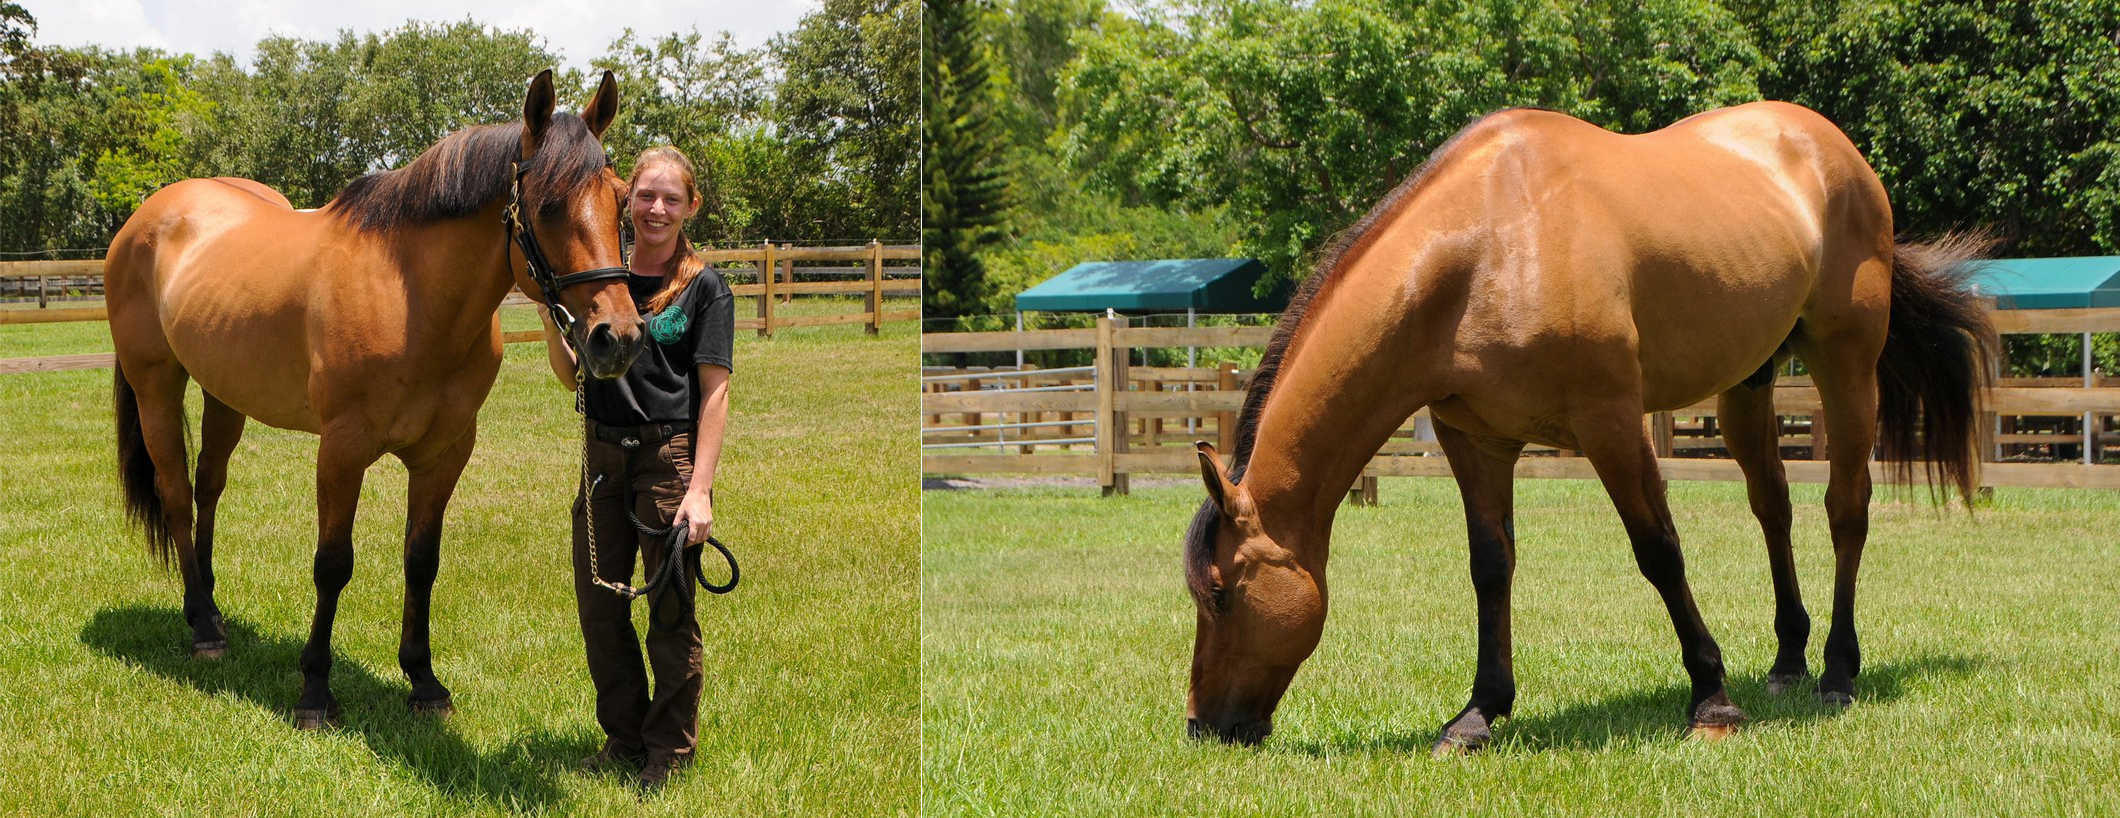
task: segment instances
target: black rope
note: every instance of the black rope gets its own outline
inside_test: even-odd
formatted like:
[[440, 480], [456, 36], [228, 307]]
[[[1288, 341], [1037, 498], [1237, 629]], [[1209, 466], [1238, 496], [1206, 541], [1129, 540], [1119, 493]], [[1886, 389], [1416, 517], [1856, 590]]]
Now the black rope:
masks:
[[[659, 633], [676, 632], [694, 613], [696, 596], [691, 579], [696, 578], [698, 586], [716, 595], [728, 594], [736, 587], [740, 579], [740, 569], [730, 549], [716, 538], [709, 536], [703, 545], [711, 545], [720, 553], [730, 569], [730, 577], [726, 583], [717, 585], [708, 581], [700, 567], [704, 549], [701, 544], [686, 544], [689, 525], [657, 529], [644, 524], [629, 512], [628, 519], [639, 532], [651, 536], [665, 537], [664, 559], [644, 586], [617, 591], [628, 600], [648, 596], [650, 628]], [[677, 610], [672, 620], [665, 621], [657, 614], [674, 594]]]

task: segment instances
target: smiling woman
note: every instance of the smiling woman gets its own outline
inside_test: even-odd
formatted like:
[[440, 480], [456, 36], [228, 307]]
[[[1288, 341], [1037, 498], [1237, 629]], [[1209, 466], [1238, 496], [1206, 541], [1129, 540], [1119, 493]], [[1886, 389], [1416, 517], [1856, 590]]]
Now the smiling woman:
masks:
[[[636, 553], [645, 566], [664, 566], [678, 547], [697, 570], [697, 550], [714, 529], [713, 491], [728, 419], [734, 336], [733, 297], [719, 273], [707, 268], [680, 230], [700, 202], [692, 164], [681, 152], [666, 146], [646, 150], [635, 163], [624, 200], [635, 237], [627, 282], [636, 308], [650, 319], [651, 344], [623, 375], [611, 381], [583, 379], [572, 349], [548, 315], [544, 323], [549, 362], [562, 386], [578, 390], [584, 416], [583, 474], [573, 518], [577, 606], [597, 696], [597, 717], [607, 737], [602, 749], [582, 762], [590, 770], [638, 769], [642, 786], [660, 789], [674, 771], [690, 765], [697, 742], [698, 708], [704, 680], [701, 632], [685, 595], [649, 595], [651, 624], [645, 650], [654, 678], [652, 692], [642, 668], [630, 609], [631, 591], [600, 575], [606, 565], [623, 581], [631, 575]], [[664, 529], [683, 529], [681, 541], [665, 540]]]

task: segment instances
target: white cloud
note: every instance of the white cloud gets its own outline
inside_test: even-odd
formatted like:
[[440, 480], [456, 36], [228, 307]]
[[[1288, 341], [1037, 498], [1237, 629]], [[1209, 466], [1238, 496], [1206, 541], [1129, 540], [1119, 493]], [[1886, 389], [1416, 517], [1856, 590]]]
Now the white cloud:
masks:
[[470, 18], [491, 26], [534, 31], [571, 66], [584, 68], [629, 26], [644, 38], [696, 28], [706, 35], [729, 30], [744, 47], [761, 45], [777, 33], [793, 29], [803, 15], [821, 7], [821, 0], [623, 0], [619, 2], [585, 2], [581, 0], [333, 0], [329, 2], [287, 2], [283, 0], [29, 0], [24, 4], [40, 23], [35, 42], [48, 45], [96, 45], [118, 50], [146, 46], [201, 55], [226, 51], [247, 62], [258, 40], [276, 34], [315, 40], [334, 38], [341, 29], [362, 33], [393, 29], [408, 21], [447, 22]]

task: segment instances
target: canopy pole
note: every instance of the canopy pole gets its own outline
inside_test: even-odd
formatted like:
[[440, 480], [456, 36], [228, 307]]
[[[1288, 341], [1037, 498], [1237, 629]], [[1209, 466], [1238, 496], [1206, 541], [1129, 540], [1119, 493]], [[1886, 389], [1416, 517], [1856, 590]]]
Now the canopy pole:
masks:
[[[2083, 464], [2093, 466], [2096, 462], [2097, 432], [2095, 412], [2086, 412], [2083, 416]], [[2087, 332], [2082, 334], [2082, 373], [2085, 387], [2090, 388], [2096, 386], [2093, 365], [2092, 334]]]
[[[1019, 333], [1024, 331], [1023, 313], [1020, 309], [1015, 312], [1015, 331]], [[1016, 368], [1019, 370], [1023, 369], [1024, 363], [1024, 353], [1020, 346], [1015, 351], [1015, 358]]]

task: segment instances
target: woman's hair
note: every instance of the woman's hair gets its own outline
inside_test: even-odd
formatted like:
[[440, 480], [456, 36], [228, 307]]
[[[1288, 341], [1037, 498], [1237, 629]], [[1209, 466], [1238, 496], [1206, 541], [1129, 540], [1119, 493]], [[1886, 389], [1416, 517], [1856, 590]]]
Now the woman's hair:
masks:
[[[665, 284], [646, 306], [650, 313], [659, 313], [687, 288], [706, 265], [697, 254], [690, 241], [680, 233], [678, 245], [664, 265]], [[648, 168], [659, 166], [668, 168], [676, 172], [683, 184], [688, 203], [695, 215], [701, 198], [696, 185], [694, 166], [684, 154], [673, 146], [664, 145], [643, 151], [637, 159], [628, 182], [628, 203], [632, 202], [631, 191]]]

